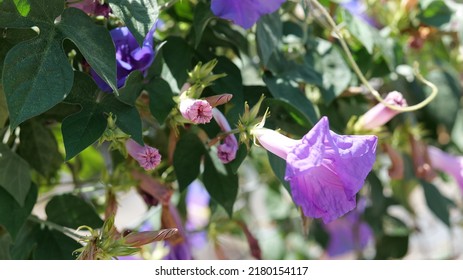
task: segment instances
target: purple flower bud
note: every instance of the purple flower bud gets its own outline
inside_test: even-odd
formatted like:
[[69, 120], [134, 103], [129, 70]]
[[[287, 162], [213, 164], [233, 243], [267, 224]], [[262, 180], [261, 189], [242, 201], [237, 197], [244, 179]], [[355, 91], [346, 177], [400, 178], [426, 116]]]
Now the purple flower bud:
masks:
[[254, 129], [252, 133], [265, 149], [286, 160], [286, 169], [285, 180], [289, 182], [293, 199], [296, 204], [301, 207], [305, 216], [315, 218], [321, 218], [327, 223], [345, 214], [356, 207], [356, 195], [363, 186], [365, 178], [372, 169], [376, 156], [377, 137], [372, 135], [359, 136], [353, 135], [339, 135], [329, 130], [328, 118], [324, 117], [300, 140], [294, 140], [272, 130], [261, 128]]
[[196, 124], [202, 124], [209, 123], [212, 118], [212, 108], [210, 104], [205, 100], [199, 99], [185, 98], [180, 101], [179, 108], [181, 113], [184, 118]]
[[455, 156], [447, 153], [434, 146], [428, 146], [428, 151], [430, 162], [433, 168], [449, 174], [456, 180], [462, 191], [463, 191], [463, 157], [459, 156]]
[[[225, 137], [223, 143], [218, 146], [218, 156], [220, 160], [224, 163], [228, 163], [235, 159], [238, 148], [238, 143], [234, 135], [230, 134]], [[227, 132], [231, 130], [230, 126], [227, 120], [220, 110], [213, 108], [212, 113], [214, 118], [220, 127], [222, 131]]]
[[[379, 127], [385, 124], [395, 116], [401, 112], [399, 112], [386, 107], [383, 103], [379, 103], [373, 107], [368, 111], [361, 117], [362, 127], [364, 129], [374, 129]], [[385, 97], [385, 102], [392, 105], [403, 107], [407, 106], [407, 103], [400, 92], [392, 91]]]
[[[154, 60], [155, 54], [153, 47], [153, 37], [155, 30], [156, 23], [151, 29], [146, 36], [142, 46], [139, 46], [136, 40], [127, 27], [116, 28], [110, 31], [111, 36], [115, 46], [116, 51], [117, 73], [117, 87], [119, 88], [123, 86], [127, 78], [131, 72], [138, 70], [145, 74], [147, 70], [151, 65]], [[102, 80], [94, 70], [91, 71], [92, 76], [100, 89], [106, 92], [111, 92], [112, 90], [108, 84]]]
[[127, 151], [131, 157], [138, 161], [141, 167], [142, 167], [146, 170], [151, 170], [155, 168], [161, 161], [161, 156], [159, 152], [156, 148], [151, 147], [147, 145], [141, 146], [138, 143], [131, 139], [128, 139], [125, 144]]
[[214, 14], [219, 17], [230, 20], [244, 28], [247, 29], [253, 26], [259, 19], [263, 15], [267, 14], [272, 13], [278, 9], [286, 0], [212, 0], [211, 5], [211, 9]]

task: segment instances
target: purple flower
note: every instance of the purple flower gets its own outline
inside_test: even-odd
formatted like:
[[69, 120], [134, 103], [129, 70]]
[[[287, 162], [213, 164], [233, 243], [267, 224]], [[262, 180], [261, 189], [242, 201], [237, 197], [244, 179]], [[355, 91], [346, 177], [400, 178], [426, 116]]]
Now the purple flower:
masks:
[[463, 157], [459, 156], [455, 156], [447, 153], [434, 146], [428, 146], [428, 151], [430, 162], [433, 168], [449, 174], [454, 177], [463, 192]]
[[191, 247], [202, 248], [207, 242], [207, 236], [206, 232], [197, 230], [202, 230], [208, 225], [210, 216], [210, 210], [209, 206], [210, 198], [209, 194], [203, 185], [199, 180], [195, 180], [190, 184], [188, 188], [188, 192], [186, 197], [187, 213], [187, 220], [185, 225], [186, 231], [190, 233], [188, 233], [188, 242]]
[[[226, 136], [222, 144], [218, 145], [218, 156], [220, 160], [224, 163], [228, 163], [235, 159], [238, 148], [238, 143], [234, 135], [231, 134]], [[223, 132], [227, 132], [231, 131], [230, 125], [225, 117], [219, 109], [213, 108], [212, 113], [214, 118], [220, 127]]]
[[356, 195], [363, 185], [366, 177], [372, 168], [376, 157], [375, 153], [377, 142], [377, 137], [372, 135], [359, 136], [339, 135], [329, 130], [328, 117], [324, 117], [300, 140], [294, 140], [272, 130], [261, 128], [254, 129], [252, 133], [263, 147], [274, 154], [286, 160], [286, 169], [285, 180], [289, 182], [294, 202], [301, 207], [305, 217], [321, 218], [327, 223], [351, 211], [356, 205]]
[[167, 218], [167, 223], [173, 223], [178, 230], [177, 238], [173, 239], [167, 240], [167, 246], [169, 249], [169, 253], [163, 258], [166, 260], [191, 260], [192, 258], [191, 250], [187, 238], [180, 216], [176, 207], [171, 204], [167, 207], [163, 207], [163, 214], [164, 218], [161, 218], [164, 227], [166, 222], [166, 216]]
[[132, 139], [128, 139], [125, 144], [127, 151], [131, 157], [138, 161], [141, 167], [142, 167], [146, 170], [151, 170], [155, 168], [161, 161], [161, 156], [159, 152], [156, 148], [151, 147], [147, 145], [142, 146], [133, 140]]
[[360, 200], [357, 210], [352, 211], [343, 217], [332, 222], [324, 225], [324, 227], [329, 235], [329, 240], [327, 248], [327, 252], [330, 257], [335, 257], [353, 251], [358, 251], [363, 250], [374, 237], [373, 232], [369, 225], [361, 220], [361, 214], [364, 210], [362, 203], [366, 200]]
[[359, 0], [348, 0], [341, 3], [339, 4], [347, 10], [353, 15], [357, 17], [372, 26], [378, 28], [380, 27], [380, 24], [373, 18], [369, 16], [366, 12], [367, 9], [363, 1]]
[[88, 14], [92, 15], [108, 17], [110, 12], [110, 8], [108, 4], [104, 3], [100, 3], [100, 1], [96, 0], [67, 0], [67, 1], [69, 7], [73, 7], [81, 10]]
[[[155, 54], [153, 47], [153, 36], [155, 31], [156, 23], [151, 29], [146, 36], [142, 46], [139, 46], [136, 40], [127, 27], [116, 28], [110, 31], [111, 36], [115, 46], [116, 51], [117, 73], [117, 87], [119, 88], [123, 86], [129, 74], [134, 71], [138, 70], [145, 74], [146, 74], [147, 70], [151, 65], [154, 60]], [[92, 70], [91, 72], [92, 76], [100, 89], [106, 92], [111, 92], [112, 90], [109, 85], [105, 82]]]
[[[393, 110], [380, 103], [379, 103], [373, 107], [368, 111], [361, 117], [361, 124], [363, 129], [374, 129], [379, 127], [385, 124], [395, 116], [401, 112]], [[402, 107], [406, 107], [407, 103], [402, 94], [396, 91], [392, 91], [385, 97], [384, 101], [389, 104]]]
[[286, 0], [212, 0], [211, 7], [212, 12], [217, 16], [226, 19], [230, 20], [244, 28], [247, 29], [253, 26], [259, 19], [263, 15], [271, 13], [277, 10]]
[[188, 120], [196, 124], [202, 124], [209, 123], [212, 118], [212, 108], [210, 104], [206, 100], [198, 99], [187, 98], [183, 98], [180, 102], [179, 109], [183, 117]]

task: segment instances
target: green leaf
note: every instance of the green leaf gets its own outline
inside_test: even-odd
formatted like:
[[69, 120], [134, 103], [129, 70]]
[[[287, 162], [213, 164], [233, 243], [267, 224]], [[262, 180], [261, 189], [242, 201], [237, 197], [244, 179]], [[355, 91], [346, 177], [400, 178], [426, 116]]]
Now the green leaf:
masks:
[[354, 16], [348, 12], [344, 12], [343, 15], [343, 21], [347, 26], [348, 29], [352, 34], [355, 38], [357, 38], [360, 43], [365, 47], [369, 54], [372, 54], [375, 43], [374, 39], [381, 35], [375, 31], [372, 27], [362, 20]]
[[74, 251], [81, 247], [79, 243], [69, 237], [65, 235], [60, 232], [44, 228], [40, 233], [39, 237], [37, 241], [37, 246], [33, 252], [33, 259], [40, 260], [75, 260], [77, 256], [73, 255]]
[[442, 195], [436, 187], [432, 184], [422, 180], [419, 180], [423, 188], [426, 201], [429, 208], [443, 223], [450, 227], [450, 219], [448, 199]]
[[286, 161], [275, 155], [273, 153], [267, 152], [269, 162], [272, 169], [275, 175], [283, 185], [287, 191], [291, 194], [291, 188], [289, 184], [284, 178], [285, 178], [286, 168]]
[[248, 150], [246, 145], [244, 144], [240, 144], [238, 149], [236, 155], [235, 159], [229, 163], [229, 165], [233, 173], [235, 174], [237, 173], [239, 168], [243, 162], [246, 158], [248, 154]]
[[64, 119], [61, 127], [66, 153], [66, 161], [72, 158], [99, 139], [104, 132], [107, 126], [107, 118], [110, 112], [116, 116], [116, 125], [124, 132], [130, 135], [136, 141], [141, 144], [143, 143], [141, 121], [140, 117], [136, 108], [128, 105], [120, 101], [112, 94], [104, 94], [98, 101], [96, 94], [98, 92], [95, 84], [90, 77], [80, 72], [76, 72], [74, 86], [71, 93], [66, 101], [70, 103], [80, 104], [82, 108], [81, 111]]
[[0, 225], [3, 225], [9, 233], [13, 241], [15, 240], [20, 230], [26, 221], [30, 214], [35, 204], [37, 199], [37, 195], [38, 191], [36, 186], [32, 185], [28, 193], [25, 201], [24, 206], [19, 205], [10, 194], [6, 192], [3, 188], [0, 188]]
[[209, 5], [206, 4], [202, 2], [199, 2], [196, 6], [195, 8], [193, 20], [194, 39], [195, 45], [194, 43], [195, 48], [197, 48], [201, 40], [203, 32], [210, 21], [211, 20], [215, 17], [212, 13]]
[[56, 196], [48, 203], [45, 210], [47, 214], [48, 220], [57, 224], [67, 227], [75, 229], [83, 225], [89, 226], [93, 228], [100, 228], [103, 223], [102, 219], [98, 215], [93, 207], [79, 197], [69, 194], [63, 194], [65, 195]]
[[48, 178], [57, 172], [63, 162], [63, 158], [59, 151], [57, 142], [52, 132], [41, 123], [33, 118], [32, 120], [28, 121], [21, 126], [20, 143], [18, 152], [29, 164], [32, 167], [45, 177]]
[[10, 251], [10, 247], [12, 243], [12, 241], [10, 235], [0, 227], [0, 260], [10, 260], [11, 258]]
[[174, 77], [177, 82], [178, 88], [181, 88], [186, 81], [188, 77], [187, 71], [192, 68], [191, 61], [193, 57], [193, 50], [183, 38], [171, 36], [166, 39], [166, 43], [163, 48], [163, 54], [166, 64], [170, 70]]
[[21, 229], [13, 245], [12, 246], [10, 251], [12, 259], [19, 260], [24, 260], [31, 259], [33, 250], [36, 248], [38, 239], [41, 232], [40, 225], [34, 222], [26, 221], [26, 222]]
[[30, 5], [29, 0], [14, 0], [16, 7], [21, 16], [25, 17], [29, 14], [30, 10]]
[[27, 162], [18, 155], [12, 152], [7, 145], [0, 143], [0, 186], [4, 188], [19, 204], [20, 206], [24, 206], [25, 200], [30, 188], [31, 184], [31, 179]]
[[381, 260], [390, 259], [399, 259], [405, 256], [408, 250], [409, 236], [391, 236], [385, 235], [380, 238], [376, 243], [376, 254], [375, 259]]
[[283, 26], [278, 12], [262, 16], [257, 23], [256, 32], [256, 40], [258, 53], [261, 60], [262, 65], [266, 66], [274, 52], [278, 50], [281, 43], [281, 39], [283, 35]]
[[176, 174], [179, 186], [180, 191], [183, 192], [188, 186], [192, 182], [197, 178], [200, 172], [200, 168], [201, 160], [203, 156], [207, 152], [204, 145], [196, 135], [192, 133], [183, 134], [177, 143], [173, 158], [173, 164]]
[[[63, 40], [69, 38], [76, 44], [94, 70], [111, 86], [116, 90], [116, 66], [113, 43], [108, 31], [102, 26], [97, 25], [83, 12], [75, 8], [66, 9], [63, 13], [64, 5], [63, 0], [36, 0], [30, 2], [30, 11], [26, 17], [20, 15], [10, 0], [1, 3], [0, 16], [0, 27], [17, 28], [29, 28], [35, 26], [40, 30], [37, 36], [29, 40], [21, 42], [11, 48], [5, 58], [2, 77], [4, 89], [10, 113], [10, 121], [13, 128], [28, 119], [46, 111], [63, 100], [72, 88], [73, 76], [73, 70], [63, 49]], [[55, 19], [61, 15], [60, 23], [55, 24]]]
[[94, 71], [113, 89], [117, 92], [115, 51], [114, 44], [108, 31], [105, 27], [97, 25], [85, 13], [78, 9], [70, 8], [63, 12], [61, 22], [57, 25], [57, 29], [61, 32], [63, 37], [69, 39], [74, 42]]
[[[448, 131], [452, 130], [454, 126], [460, 105], [459, 101], [461, 96], [462, 88], [457, 77], [446, 71], [438, 70], [433, 70], [425, 78], [437, 86], [439, 93], [436, 97], [424, 110], [431, 117], [429, 121], [437, 125], [444, 124]], [[426, 88], [426, 92], [430, 94], [430, 89]]]
[[304, 93], [298, 87], [297, 83], [289, 80], [275, 77], [271, 77], [267, 74], [263, 79], [272, 95], [275, 99], [283, 101], [293, 106], [313, 125], [318, 121], [318, 118], [313, 105], [307, 98]]
[[459, 109], [457, 116], [455, 120], [455, 123], [451, 132], [451, 138], [452, 140], [460, 150], [463, 150], [463, 109]]
[[105, 130], [107, 125], [107, 121], [98, 109], [97, 106], [91, 108], [87, 108], [76, 114], [70, 116], [63, 120], [62, 127], [61, 127], [66, 153], [66, 161], [74, 157], [86, 148], [98, 140]]
[[446, 24], [450, 21], [452, 14], [451, 10], [444, 1], [440, 0], [422, 0], [419, 4], [420, 11], [418, 15], [418, 19], [420, 19], [424, 24], [429, 25], [436, 27], [440, 27]]
[[113, 13], [118, 17], [123, 20], [125, 24], [129, 29], [136, 39], [141, 46], [145, 37], [145, 36], [154, 25], [158, 19], [159, 13], [159, 9], [157, 1], [149, 0], [110, 0], [109, 3]]
[[214, 150], [211, 150], [211, 152], [205, 155], [204, 170], [202, 180], [212, 199], [214, 200], [224, 208], [230, 217], [233, 215], [233, 206], [237, 197], [238, 191], [238, 178], [237, 174], [234, 174], [230, 167], [223, 164], [217, 156]]
[[169, 84], [164, 80], [160, 78], [155, 78], [145, 85], [145, 89], [149, 95], [149, 105], [151, 113], [160, 123], [164, 123], [165, 120], [171, 111], [176, 105], [173, 99], [173, 93]]
[[0, 83], [0, 128], [3, 128], [7, 119], [8, 119], [9, 114], [8, 111], [7, 104], [5, 96], [2, 85]]
[[41, 31], [41, 35], [31, 40], [20, 43], [10, 50], [5, 58], [3, 76], [3, 83], [10, 113], [11, 126], [15, 127], [24, 121], [49, 109], [63, 100], [66, 94], [70, 91], [72, 84], [73, 72], [63, 51], [60, 41], [53, 40], [54, 33], [46, 30]]
[[131, 106], [135, 106], [137, 98], [138, 98], [144, 87], [143, 76], [143, 74], [139, 71], [135, 71], [131, 73], [130, 73], [125, 82], [124, 87], [120, 88], [119, 90], [119, 94], [116, 98], [127, 104]]
[[319, 39], [317, 46], [317, 51], [320, 57], [317, 70], [322, 73], [323, 79], [323, 85], [321, 89], [325, 103], [329, 104], [348, 87], [352, 78], [352, 74], [349, 67], [338, 49], [333, 45], [330, 42]]

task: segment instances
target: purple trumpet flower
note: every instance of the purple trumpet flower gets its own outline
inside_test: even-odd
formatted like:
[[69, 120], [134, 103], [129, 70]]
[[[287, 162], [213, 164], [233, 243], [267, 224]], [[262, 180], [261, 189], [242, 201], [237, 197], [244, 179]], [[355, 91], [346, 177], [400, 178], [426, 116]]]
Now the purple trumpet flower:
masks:
[[[363, 129], [374, 129], [379, 127], [385, 124], [398, 114], [401, 112], [393, 110], [380, 103], [379, 103], [373, 107], [362, 116], [360, 121]], [[384, 101], [389, 104], [401, 107], [406, 107], [407, 103], [403, 96], [400, 92], [396, 91], [392, 91], [385, 97]]]
[[356, 204], [356, 195], [363, 186], [365, 178], [372, 169], [376, 156], [377, 137], [373, 135], [358, 136], [354, 135], [339, 135], [329, 130], [328, 117], [323, 117], [302, 139], [298, 140], [291, 139], [275, 131], [263, 128], [256, 128], [251, 132], [265, 149], [286, 160], [286, 167], [285, 180], [289, 182], [293, 199], [296, 204], [301, 207], [305, 216], [315, 218], [322, 218], [325, 223], [335, 220], [355, 208]]
[[[140, 47], [132, 34], [127, 27], [122, 27], [116, 28], [110, 31], [111, 36], [115, 46], [116, 51], [117, 73], [117, 88], [124, 86], [126, 80], [130, 73], [137, 70], [143, 72], [141, 73], [146, 74], [147, 70], [151, 65], [154, 60], [155, 55], [155, 51], [153, 48], [153, 36], [155, 31], [156, 23], [151, 29], [146, 36], [142, 46]], [[92, 70], [91, 73], [93, 78], [102, 91], [108, 92], [112, 92], [112, 90], [108, 84], [101, 79], [96, 72]]]
[[369, 242], [373, 240], [374, 236], [372, 229], [367, 223], [361, 220], [361, 215], [364, 211], [365, 207], [365, 200], [359, 200], [357, 209], [348, 213], [347, 215], [328, 224], [325, 224], [324, 227], [330, 237], [327, 248], [327, 252], [330, 257], [334, 257], [345, 254], [352, 251], [359, 251], [365, 249]]
[[431, 166], [435, 169], [450, 174], [455, 179], [459, 186], [463, 192], [463, 157], [459, 156], [455, 156], [447, 153], [434, 146], [428, 146], [428, 153], [430, 161]]
[[233, 21], [235, 24], [239, 25], [245, 29], [248, 29], [254, 25], [258, 21], [260, 17], [266, 14], [272, 13], [278, 9], [286, 0], [212, 0], [211, 5], [211, 9], [214, 14], [219, 17]]

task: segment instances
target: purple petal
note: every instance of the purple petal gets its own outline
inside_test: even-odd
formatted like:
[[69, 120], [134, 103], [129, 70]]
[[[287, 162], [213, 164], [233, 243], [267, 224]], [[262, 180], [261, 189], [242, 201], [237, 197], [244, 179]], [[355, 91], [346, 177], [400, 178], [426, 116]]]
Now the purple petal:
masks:
[[373, 233], [369, 225], [363, 222], [358, 219], [354, 220], [348, 219], [352, 212], [342, 218], [325, 225], [330, 237], [327, 248], [328, 255], [332, 257], [344, 254], [352, 251], [363, 250], [367, 245], [369, 241], [373, 239]]
[[285, 0], [212, 0], [211, 9], [216, 16], [233, 21], [236, 24], [246, 29], [252, 27], [258, 20], [262, 15], [266, 14], [271, 13], [277, 10]]
[[301, 207], [306, 216], [317, 218], [321, 218], [327, 223], [345, 214], [356, 206], [355, 195], [361, 188], [367, 175], [374, 165], [377, 140], [376, 136], [341, 136], [329, 130], [328, 118], [323, 117], [303, 139], [293, 147], [286, 157], [287, 163], [285, 179], [290, 182], [294, 202]]

